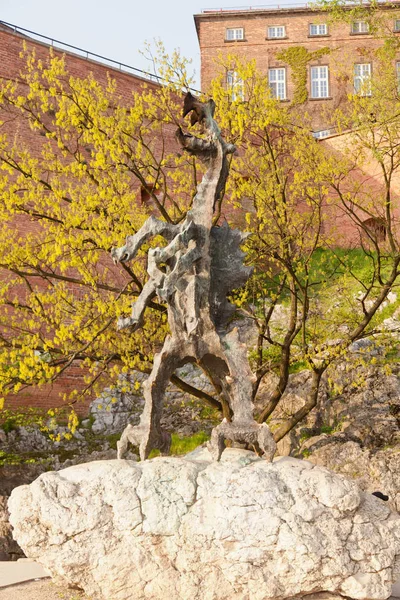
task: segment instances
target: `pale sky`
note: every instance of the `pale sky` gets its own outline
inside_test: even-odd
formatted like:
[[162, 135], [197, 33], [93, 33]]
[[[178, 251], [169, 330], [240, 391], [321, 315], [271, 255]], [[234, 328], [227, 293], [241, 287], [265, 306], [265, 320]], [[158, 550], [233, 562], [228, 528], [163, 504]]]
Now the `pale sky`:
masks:
[[[151, 70], [148, 61], [138, 53], [144, 46], [145, 40], [150, 42], [155, 38], [161, 38], [169, 52], [176, 48], [180, 48], [182, 55], [193, 59], [193, 67], [196, 72], [197, 88], [199, 84], [199, 74], [200, 56], [193, 16], [204, 9], [233, 7], [240, 8], [247, 6], [231, 0], [0, 0], [0, 20], [10, 23], [90, 51], [143, 70]], [[250, 0], [251, 6], [277, 6], [270, 0]]]

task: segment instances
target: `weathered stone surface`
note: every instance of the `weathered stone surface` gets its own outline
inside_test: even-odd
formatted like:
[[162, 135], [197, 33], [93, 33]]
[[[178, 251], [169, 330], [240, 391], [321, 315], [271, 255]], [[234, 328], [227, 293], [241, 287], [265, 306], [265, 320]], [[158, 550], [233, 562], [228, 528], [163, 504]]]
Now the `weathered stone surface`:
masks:
[[346, 363], [340, 363], [331, 374], [341, 387], [343, 391], [331, 399], [330, 406], [330, 419], [340, 424], [340, 431], [344, 432], [348, 437], [358, 438], [365, 447], [377, 448], [390, 444], [400, 443], [400, 371], [397, 365], [392, 365], [392, 374], [387, 374], [381, 365], [363, 367], [350, 360]]
[[[274, 428], [278, 428], [290, 416], [303, 407], [309, 397], [311, 391], [312, 381], [312, 373], [308, 369], [289, 376], [288, 384], [280, 401], [273, 413], [270, 423]], [[281, 440], [277, 444], [277, 453], [281, 456], [293, 455], [298, 451], [301, 432], [304, 427], [313, 428], [321, 424], [320, 414], [327, 403], [327, 387], [325, 379], [321, 381], [318, 398], [318, 409], [314, 409], [307, 417], [306, 421], [302, 421]], [[275, 389], [278, 382], [278, 376], [274, 373], [270, 373], [264, 378], [255, 401], [256, 411], [260, 412]]]
[[[344, 597], [341, 595], [324, 592], [320, 593], [311, 594], [306, 596], [298, 596], [292, 600], [344, 600]], [[395, 600], [395, 597], [391, 597], [387, 600]]]
[[90, 405], [89, 413], [93, 421], [91, 428], [94, 434], [104, 433], [109, 434], [120, 433], [132, 420], [137, 419], [143, 408], [143, 399], [139, 396], [130, 392], [121, 392], [126, 384], [122, 379], [118, 388], [114, 389], [106, 388], [99, 397], [96, 398]]
[[361, 599], [385, 599], [390, 596], [392, 580], [397, 579], [400, 555], [400, 518], [389, 510], [384, 502], [361, 491], [355, 483], [306, 461], [287, 458], [269, 463], [246, 451], [226, 449], [220, 463], [212, 462], [205, 448], [183, 458], [159, 458], [139, 463], [128, 461], [108, 461], [91, 463], [41, 475], [36, 481], [13, 491], [9, 505], [15, 537], [28, 555], [48, 568], [57, 581], [77, 585], [96, 598], [104, 600], [163, 600], [167, 597], [182, 600], [247, 600], [286, 599], [314, 594], [320, 600], [322, 592]]
[[11, 527], [9, 523], [9, 516], [7, 506], [8, 500], [8, 496], [0, 496], [0, 561], [4, 561], [15, 560], [23, 556], [23, 552], [13, 538]]
[[[278, 455], [299, 455], [309, 444], [304, 445], [304, 439], [318, 437], [327, 430], [331, 433], [342, 433], [348, 441], [357, 442], [361, 447], [375, 450], [400, 445], [400, 368], [394, 363], [389, 374], [379, 365], [363, 365], [352, 354], [332, 366], [322, 380], [319, 392], [318, 406], [284, 438], [278, 444]], [[273, 429], [304, 405], [309, 394], [311, 383], [311, 372], [306, 370], [289, 376], [289, 383], [277, 408], [274, 412], [270, 423]], [[263, 380], [256, 402], [256, 411], [263, 406], [278, 382], [275, 374], [270, 374]]]
[[389, 504], [393, 510], [400, 512], [400, 447], [387, 448], [383, 450], [373, 451], [362, 447], [354, 441], [349, 441], [342, 433], [333, 436], [323, 435], [308, 440], [302, 445], [310, 451], [308, 459], [315, 464], [326, 467], [349, 478], [355, 479], [361, 488], [372, 492], [378, 490], [389, 496]]
[[[292, 599], [294, 600], [345, 600], [345, 598], [341, 595], [334, 594], [323, 592], [321, 593], [312, 594], [305, 596], [299, 596], [295, 598]], [[398, 600], [398, 598], [393, 596], [392, 596], [387, 599], [390, 600]]]
[[0, 468], [0, 561], [11, 561], [16, 560], [24, 556], [23, 552], [14, 539], [13, 539], [11, 526], [9, 522], [9, 514], [7, 506], [9, 497], [14, 488], [31, 482], [38, 477], [38, 475], [44, 471], [43, 465], [9, 465]]
[[10, 450], [13, 452], [48, 451], [51, 447], [51, 443], [48, 437], [40, 431], [39, 427], [34, 424], [26, 427], [20, 426], [13, 429], [7, 433], [0, 429], [0, 449], [5, 451]]

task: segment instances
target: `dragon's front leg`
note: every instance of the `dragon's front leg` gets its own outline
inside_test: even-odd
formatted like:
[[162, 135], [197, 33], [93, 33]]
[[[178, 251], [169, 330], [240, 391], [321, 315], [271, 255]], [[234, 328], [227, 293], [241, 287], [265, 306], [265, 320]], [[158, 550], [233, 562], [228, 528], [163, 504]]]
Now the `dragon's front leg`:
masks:
[[122, 317], [118, 319], [118, 329], [129, 328], [133, 328], [134, 331], [142, 327], [143, 323], [143, 318], [144, 312], [150, 301], [152, 300], [162, 287], [166, 275], [158, 268], [157, 259], [160, 249], [150, 249], [148, 255], [148, 272], [150, 276], [149, 279], [144, 286], [137, 300], [132, 306], [132, 311], [131, 316], [126, 318]]
[[134, 258], [141, 246], [151, 238], [159, 234], [169, 241], [173, 239], [175, 235], [179, 232], [180, 226], [169, 223], [159, 220], [152, 216], [151, 215], [136, 234], [127, 237], [125, 245], [111, 250], [111, 255], [114, 263], [123, 262], [127, 262]]
[[143, 318], [144, 312], [149, 302], [155, 297], [156, 293], [157, 284], [153, 279], [149, 279], [144, 286], [136, 302], [132, 306], [132, 312], [130, 317], [121, 317], [118, 319], [117, 326], [118, 329], [131, 328], [135, 331], [143, 326]]
[[[175, 225], [158, 220], [154, 217], [150, 217], [136, 234], [127, 237], [125, 245], [111, 250], [111, 255], [114, 263], [122, 262], [126, 262], [134, 258], [141, 246], [152, 237], [157, 235], [161, 235], [169, 241], [174, 238], [180, 229], [180, 225]], [[122, 317], [118, 319], [117, 329], [130, 328], [137, 330], [143, 325], [143, 315], [147, 305], [153, 298], [162, 282], [163, 274], [157, 270], [151, 268], [154, 261], [152, 258], [152, 250], [149, 253], [149, 270], [150, 278], [143, 288], [137, 300], [133, 305], [132, 309], [132, 313], [130, 317]]]

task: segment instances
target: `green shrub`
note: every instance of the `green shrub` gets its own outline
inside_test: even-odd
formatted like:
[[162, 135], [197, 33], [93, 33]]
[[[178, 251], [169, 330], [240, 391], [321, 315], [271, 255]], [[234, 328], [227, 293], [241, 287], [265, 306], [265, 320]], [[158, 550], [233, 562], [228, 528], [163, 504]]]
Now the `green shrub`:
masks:
[[188, 453], [192, 451], [200, 445], [209, 440], [211, 437], [202, 431], [197, 433], [192, 436], [186, 437], [180, 437], [176, 434], [172, 434], [171, 455], [183, 455]]

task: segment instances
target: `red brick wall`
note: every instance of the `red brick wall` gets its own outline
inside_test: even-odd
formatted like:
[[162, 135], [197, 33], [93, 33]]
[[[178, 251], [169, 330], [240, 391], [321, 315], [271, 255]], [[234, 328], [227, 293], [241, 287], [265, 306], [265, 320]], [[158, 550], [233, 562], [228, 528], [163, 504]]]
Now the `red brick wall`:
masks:
[[[371, 216], [379, 220], [385, 221], [385, 209], [386, 191], [384, 177], [382, 170], [372, 153], [365, 149], [362, 163], [352, 170], [347, 179], [343, 181], [341, 186], [342, 192], [351, 191], [358, 187], [360, 196], [367, 205], [373, 201], [374, 207]], [[329, 203], [325, 210], [325, 229], [328, 233], [335, 232], [337, 246], [352, 247], [359, 247], [361, 239], [360, 230], [344, 211], [340, 202], [332, 196]], [[354, 139], [355, 134], [350, 131], [339, 135], [335, 135], [320, 141], [327, 152], [331, 153], [340, 160], [344, 157], [353, 155], [354, 164], [356, 164], [357, 150], [357, 139]], [[400, 231], [400, 174], [395, 171], [392, 176], [390, 186], [393, 205], [391, 226], [396, 239], [399, 239]], [[363, 222], [369, 220], [369, 214], [353, 207], [356, 216]]]
[[[71, 75], [78, 77], [85, 77], [91, 72], [97, 81], [106, 85], [108, 74], [117, 82], [118, 88], [118, 92], [130, 103], [132, 91], [140, 91], [144, 83], [151, 87], [156, 88], [158, 84], [149, 80], [127, 73], [95, 61], [78, 55], [71, 52], [65, 53], [54, 48], [55, 53], [59, 55], [65, 54], [67, 67]], [[24, 67], [26, 61], [19, 56], [23, 48], [23, 43], [26, 43], [28, 50], [34, 49], [38, 58], [47, 59], [49, 52], [49, 46], [40, 42], [25, 37], [17, 33], [0, 28], [0, 77], [15, 79]]]
[[[17, 408], [23, 406], [29, 406], [46, 409], [62, 405], [62, 395], [71, 392], [76, 389], [81, 390], [86, 386], [83, 379], [85, 373], [78, 365], [74, 365], [52, 384], [36, 388], [25, 389], [16, 395], [10, 395], [6, 400], [6, 408]], [[144, 83], [151, 88], [157, 88], [157, 84], [74, 54], [68, 53], [66, 57], [66, 62], [69, 73], [74, 76], [84, 78], [91, 72], [97, 81], [106, 85], [108, 75], [115, 79], [117, 86], [117, 92], [122, 96], [122, 101], [128, 105], [132, 102], [132, 91], [141, 91]], [[7, 28], [0, 27], [0, 77], [5, 79], [18, 80], [19, 73], [24, 69], [25, 59], [20, 57], [24, 41], [27, 45], [28, 50], [35, 49], [37, 58], [47, 59], [49, 52], [49, 47], [39, 42], [29, 40]], [[39, 155], [43, 138], [36, 132], [31, 130], [21, 117], [2, 111], [0, 115], [0, 120], [5, 121], [0, 128], [0, 133], [19, 136], [23, 143], [29, 147], [33, 155]], [[28, 218], [18, 217], [16, 224], [19, 234], [38, 231], [39, 226]], [[176, 148], [174, 128], [165, 128], [165, 137], [168, 148]], [[75, 409], [81, 414], [85, 414], [90, 399], [75, 405]], [[110, 278], [115, 278], [113, 283], [122, 277], [119, 269], [113, 269], [110, 260]], [[35, 284], [41, 285], [40, 280], [35, 278]], [[5, 275], [0, 273], [0, 284]], [[20, 290], [15, 290], [22, 296], [24, 292]], [[138, 185], [138, 201], [140, 197], [140, 190]], [[159, 149], [163, 140], [159, 140]]]
[[[6, 399], [5, 408], [13, 410], [28, 407], [32, 407], [39, 409], [47, 410], [51, 408], [65, 406], [62, 400], [63, 394], [68, 394], [77, 389], [81, 391], [84, 387], [83, 375], [84, 371], [77, 366], [69, 367], [67, 372], [61, 376], [52, 384], [48, 384], [41, 387], [31, 387], [26, 389], [15, 395], [9, 395]], [[73, 405], [75, 411], [80, 415], [86, 415], [91, 401], [93, 397], [88, 397], [84, 400], [80, 400]]]

